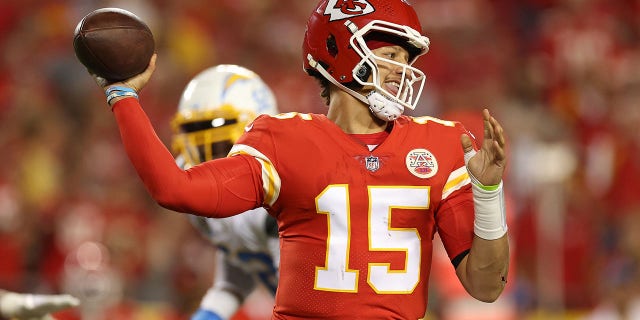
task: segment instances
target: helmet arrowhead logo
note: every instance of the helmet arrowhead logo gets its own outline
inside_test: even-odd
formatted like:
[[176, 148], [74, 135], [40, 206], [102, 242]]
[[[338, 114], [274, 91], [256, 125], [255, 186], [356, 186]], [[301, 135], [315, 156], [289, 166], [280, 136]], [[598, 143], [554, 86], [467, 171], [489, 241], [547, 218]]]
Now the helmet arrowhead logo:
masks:
[[375, 8], [366, 0], [330, 0], [328, 3], [324, 13], [326, 15], [330, 15], [330, 21], [333, 21], [345, 19], [356, 16], [366, 15], [375, 11]]

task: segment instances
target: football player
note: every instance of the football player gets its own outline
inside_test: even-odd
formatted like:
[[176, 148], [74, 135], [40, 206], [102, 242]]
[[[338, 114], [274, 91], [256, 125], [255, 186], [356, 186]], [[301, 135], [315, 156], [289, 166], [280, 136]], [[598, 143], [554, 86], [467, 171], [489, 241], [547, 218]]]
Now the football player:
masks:
[[308, 20], [302, 48], [304, 69], [319, 81], [328, 110], [326, 114], [287, 113], [275, 116], [261, 115], [250, 124], [231, 150], [229, 157], [204, 162], [185, 171], [176, 166], [167, 149], [157, 137], [137, 98], [138, 91], [148, 82], [155, 69], [156, 55], [152, 57], [147, 71], [122, 82], [109, 84], [99, 77], [94, 78], [104, 90], [117, 122], [126, 151], [150, 194], [160, 205], [173, 210], [220, 218], [237, 214], [258, 207], [264, 207], [277, 219], [280, 239], [280, 275], [272, 319], [419, 319], [425, 314], [433, 235], [438, 231], [457, 275], [466, 290], [476, 299], [488, 302], [495, 301], [503, 291], [507, 275], [509, 256], [502, 178], [506, 164], [506, 138], [500, 124], [487, 110], [483, 110], [484, 138], [478, 149], [473, 138], [460, 123], [428, 117], [410, 117], [403, 114], [404, 109], [416, 107], [425, 79], [425, 75], [412, 64], [429, 49], [429, 39], [421, 34], [421, 26], [415, 10], [406, 0], [370, 0], [348, 1], [321, 0]]
[[[256, 73], [238, 65], [220, 65], [204, 70], [193, 78], [183, 91], [177, 112], [172, 121], [174, 154], [177, 154], [176, 161], [182, 168], [187, 169], [209, 160], [226, 157], [232, 146], [244, 131], [245, 127], [259, 114], [274, 115], [278, 113], [275, 98], [271, 90]], [[279, 245], [277, 223], [264, 209], [260, 207], [235, 216], [219, 219], [190, 215], [190, 220], [212, 244], [218, 248], [213, 287], [208, 290], [192, 320], [226, 320], [236, 313], [244, 301], [260, 282], [274, 296], [277, 285], [277, 273], [279, 258]]]

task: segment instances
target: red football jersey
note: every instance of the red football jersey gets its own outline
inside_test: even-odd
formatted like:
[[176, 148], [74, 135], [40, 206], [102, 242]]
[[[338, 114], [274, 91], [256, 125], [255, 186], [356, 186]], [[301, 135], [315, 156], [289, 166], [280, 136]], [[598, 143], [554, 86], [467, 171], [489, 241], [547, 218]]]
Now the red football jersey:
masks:
[[279, 222], [281, 249], [280, 278], [274, 311], [274, 319], [419, 319], [426, 311], [428, 280], [432, 256], [432, 241], [435, 231], [439, 233], [451, 259], [469, 249], [473, 238], [473, 203], [468, 174], [464, 165], [460, 136], [467, 132], [460, 123], [425, 117], [415, 118], [404, 116], [395, 121], [392, 129], [385, 141], [372, 151], [365, 145], [349, 136], [324, 115], [289, 113], [276, 116], [261, 116], [253, 122], [231, 151], [231, 155], [250, 154], [261, 162], [264, 204]]

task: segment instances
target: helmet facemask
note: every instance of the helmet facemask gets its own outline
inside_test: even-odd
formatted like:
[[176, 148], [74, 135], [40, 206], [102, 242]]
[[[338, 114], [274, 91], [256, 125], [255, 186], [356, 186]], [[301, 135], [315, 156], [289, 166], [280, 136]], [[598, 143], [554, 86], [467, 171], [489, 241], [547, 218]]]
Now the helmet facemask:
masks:
[[219, 137], [220, 133], [215, 133], [216, 129], [212, 129], [193, 134], [180, 134], [176, 135], [173, 142], [174, 144], [174, 149], [177, 150], [184, 163], [184, 170], [206, 161], [214, 159], [226, 157], [234, 144], [231, 139], [225, 140], [221, 140], [215, 141], [213, 137]]
[[172, 123], [174, 133], [173, 142], [173, 149], [182, 159], [185, 169], [192, 167], [206, 161], [218, 158], [226, 157], [233, 144], [240, 136], [244, 132], [244, 128], [256, 115], [252, 112], [248, 110], [241, 110], [229, 105], [224, 105], [212, 110], [190, 113], [186, 119], [183, 114], [179, 113]]
[[[425, 83], [426, 77], [422, 71], [412, 66], [418, 57], [428, 51], [429, 40], [411, 28], [375, 19], [359, 30], [354, 24], [347, 22], [347, 26], [353, 33], [350, 42], [352, 48], [362, 59], [353, 69], [353, 79], [363, 86], [369, 86], [386, 98], [407, 108], [413, 110], [417, 104]], [[387, 39], [394, 39], [393, 43], [403, 46], [410, 54], [410, 61], [406, 64], [375, 55], [367, 44], [367, 36], [372, 34], [382, 35]], [[402, 68], [402, 75], [397, 92], [391, 92], [380, 85], [378, 62], [383, 62], [394, 67]], [[428, 48], [423, 51], [419, 48]]]

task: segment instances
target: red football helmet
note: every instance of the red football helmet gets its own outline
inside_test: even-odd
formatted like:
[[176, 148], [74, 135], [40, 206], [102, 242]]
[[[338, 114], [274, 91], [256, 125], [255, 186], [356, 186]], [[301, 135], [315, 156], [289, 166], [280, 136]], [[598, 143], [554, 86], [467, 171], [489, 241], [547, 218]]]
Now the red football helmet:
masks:
[[[304, 68], [309, 74], [318, 73], [362, 101], [368, 103], [364, 96], [346, 87], [354, 83], [373, 86], [377, 91], [409, 108], [414, 109], [425, 82], [425, 73], [411, 66], [418, 57], [426, 53], [429, 48], [429, 39], [421, 34], [422, 29], [415, 10], [406, 0], [322, 0], [311, 15], [308, 21], [303, 44], [303, 54]], [[398, 63], [373, 55], [367, 43], [371, 41], [402, 45], [410, 54], [409, 65], [401, 65], [404, 69], [403, 80], [397, 93], [391, 93], [380, 87], [377, 77], [378, 70], [376, 61], [383, 60], [388, 63]], [[374, 79], [369, 81], [369, 75]]]

